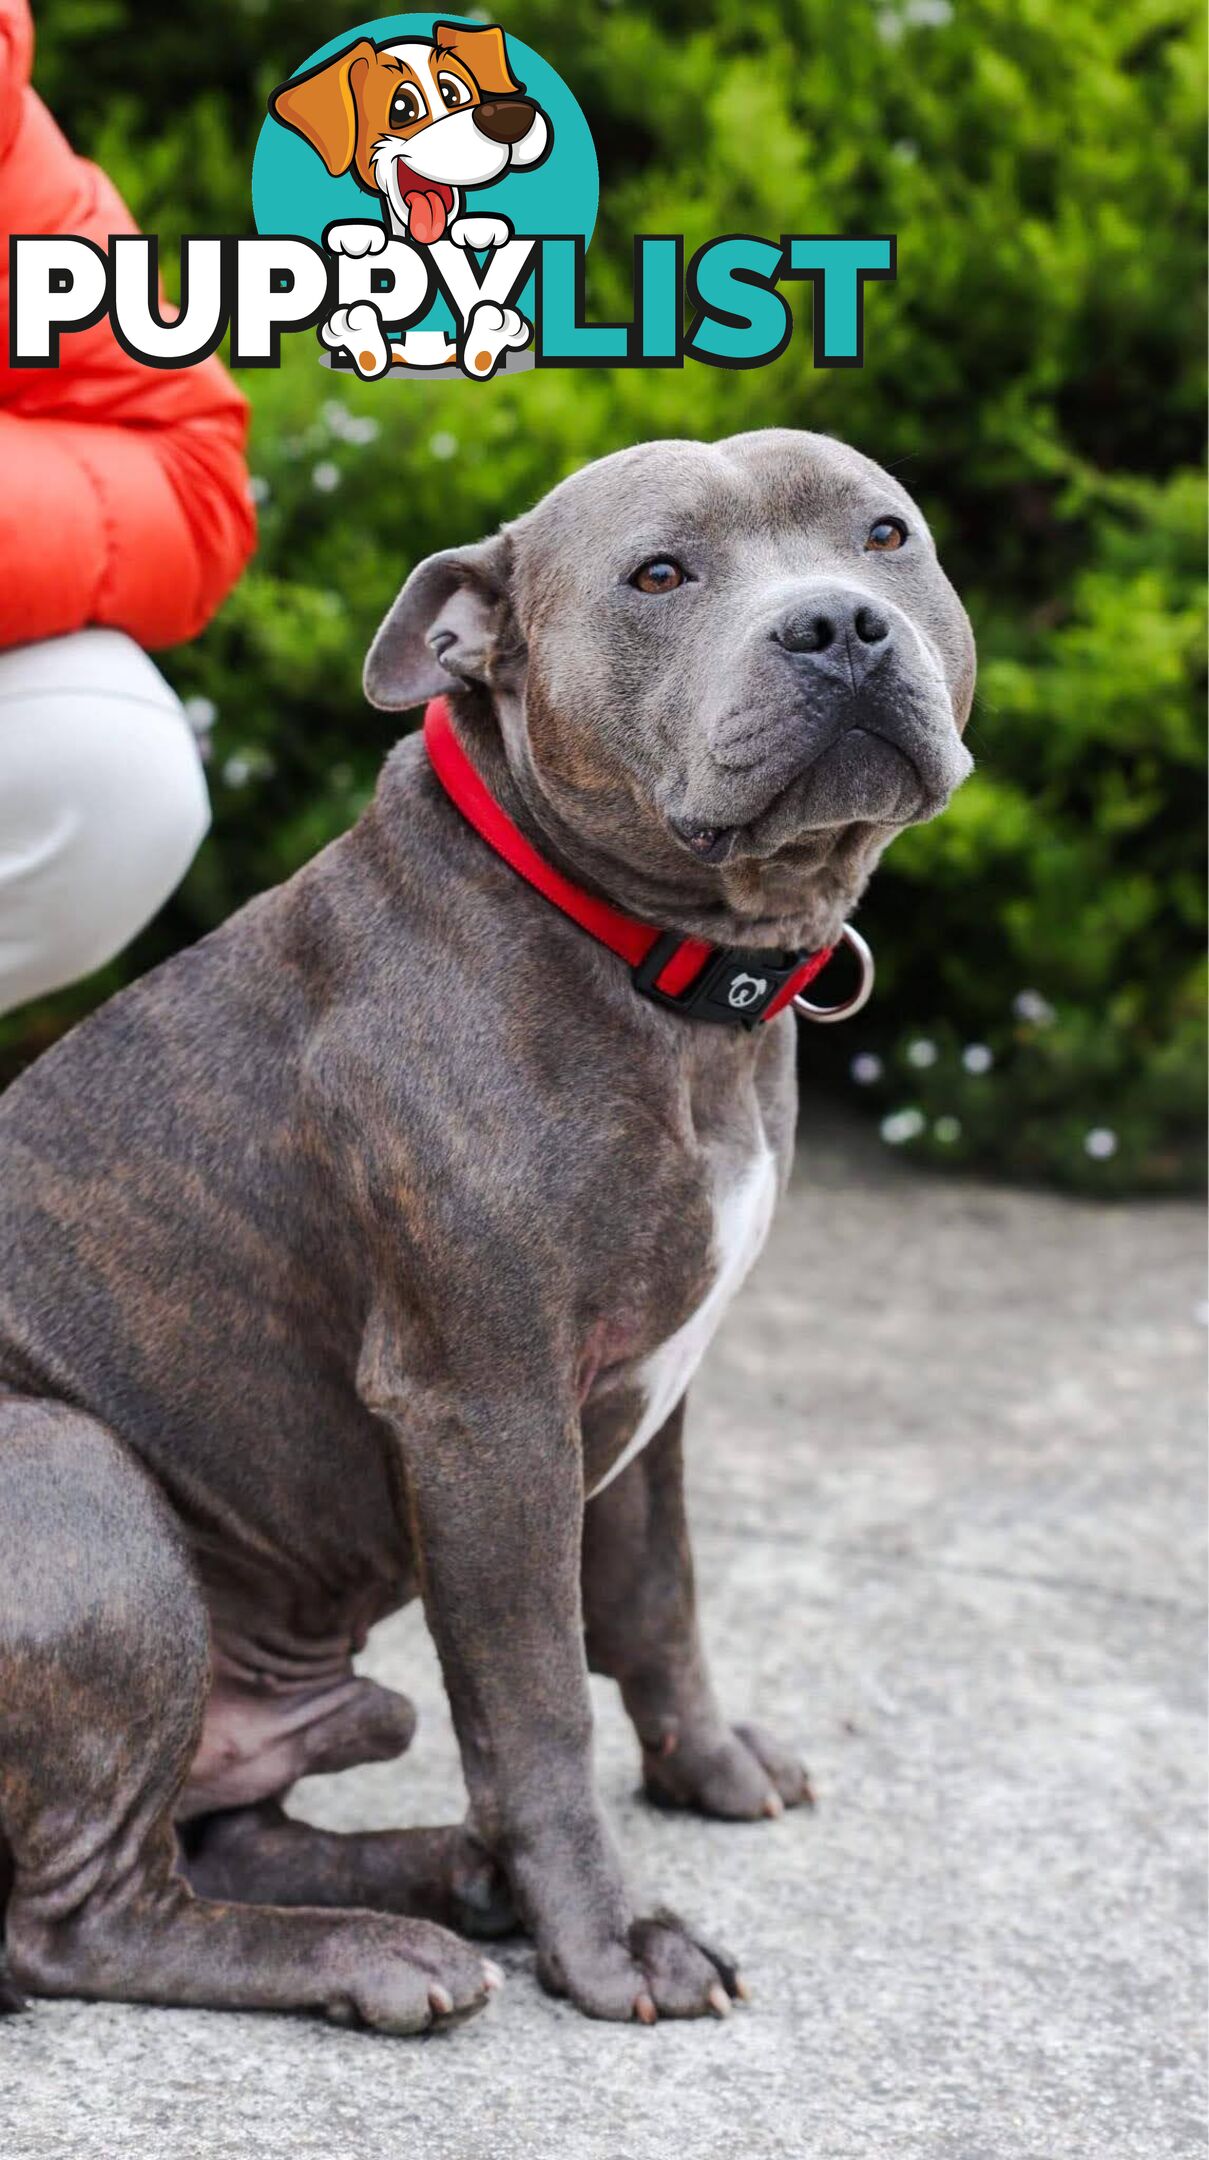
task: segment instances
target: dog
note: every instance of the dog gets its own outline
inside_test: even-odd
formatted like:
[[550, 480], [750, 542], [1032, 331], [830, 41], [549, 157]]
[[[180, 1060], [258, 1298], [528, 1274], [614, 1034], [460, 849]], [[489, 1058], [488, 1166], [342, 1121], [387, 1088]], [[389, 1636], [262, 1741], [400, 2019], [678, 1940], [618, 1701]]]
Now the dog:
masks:
[[[359, 258], [382, 253], [391, 234], [428, 249], [446, 238], [461, 249], [495, 249], [513, 236], [506, 218], [463, 215], [465, 192], [492, 184], [513, 168], [534, 169], [553, 147], [551, 123], [511, 73], [504, 32], [496, 25], [476, 29], [437, 22], [431, 40], [411, 39], [376, 46], [364, 37], [311, 71], [279, 85], [268, 101], [273, 116], [312, 145], [333, 177], [352, 171], [361, 189], [381, 199], [384, 223], [349, 221], [329, 226], [324, 237], [329, 252]], [[435, 368], [457, 360], [476, 379], [492, 375], [506, 354], [527, 344], [532, 329], [516, 309], [484, 298], [472, 308], [456, 344], [439, 331], [410, 331], [394, 346], [386, 338], [379, 310], [369, 298], [336, 308], [321, 327], [321, 337], [332, 349], [347, 349], [358, 374], [370, 380], [397, 364]]]
[[[758, 1251], [789, 1169], [795, 1113], [794, 1020], [684, 1006], [683, 954], [760, 984], [835, 944], [886, 842], [941, 809], [972, 763], [961, 741], [975, 680], [972, 633], [918, 508], [896, 479], [836, 440], [777, 429], [711, 443], [650, 441], [587, 466], [494, 536], [417, 566], [372, 643], [364, 681], [374, 704], [402, 711], [446, 695], [388, 757], [374, 802], [353, 829], [294, 876], [106, 1004], [24, 1073], [0, 1101], [0, 1828], [14, 1878], [6, 1919], [10, 2004], [27, 1993], [318, 2011], [394, 2033], [444, 2024], [480, 2009], [500, 1978], [477, 1944], [517, 1924], [533, 1936], [543, 1985], [604, 2020], [724, 2014], [744, 1987], [735, 1961], [665, 1910], [637, 1915], [593, 1785], [588, 1669], [617, 1680], [656, 1802], [754, 1821], [809, 1799], [793, 1747], [719, 1709], [698, 1631], [681, 1470], [686, 1388], [722, 1310]], [[409, 1702], [354, 1672], [369, 1627], [419, 1594], [440, 1656], [470, 1798], [464, 1824], [334, 1836], [285, 1813], [295, 1779], [403, 1753], [415, 1726]], [[661, 972], [648, 986], [607, 942], [645, 927]]]

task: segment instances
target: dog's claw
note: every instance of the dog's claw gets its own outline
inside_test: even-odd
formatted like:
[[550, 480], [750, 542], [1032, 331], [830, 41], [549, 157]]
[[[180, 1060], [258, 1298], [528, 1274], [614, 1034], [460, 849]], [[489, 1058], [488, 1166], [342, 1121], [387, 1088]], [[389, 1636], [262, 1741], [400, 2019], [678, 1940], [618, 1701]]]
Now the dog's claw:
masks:
[[495, 1992], [504, 1987], [506, 1976], [502, 1968], [492, 1960], [484, 1960], [482, 1968], [484, 1977], [484, 1984], [489, 1992]]
[[785, 1811], [784, 1803], [779, 1793], [770, 1788], [764, 1802], [763, 1811], [766, 1817], [773, 1819], [781, 1817]]
[[708, 2000], [716, 2016], [722, 2018], [729, 2017], [731, 2013], [731, 2001], [724, 1987], [719, 1982], [711, 1986], [708, 1995]]
[[634, 2005], [634, 2018], [645, 2025], [653, 2025], [657, 2022], [658, 2014], [655, 2003], [649, 1994], [644, 1991], [637, 1996]]
[[446, 2017], [452, 2013], [454, 2006], [453, 1998], [447, 1989], [437, 1983], [428, 1989], [428, 2002], [435, 2017]]

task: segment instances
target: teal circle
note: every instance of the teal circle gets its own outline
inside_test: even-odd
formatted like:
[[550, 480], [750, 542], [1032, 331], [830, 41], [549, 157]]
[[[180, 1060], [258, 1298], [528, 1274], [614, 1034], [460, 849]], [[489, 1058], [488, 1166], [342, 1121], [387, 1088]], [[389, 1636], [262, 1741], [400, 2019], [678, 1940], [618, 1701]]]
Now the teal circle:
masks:
[[[495, 213], [508, 217], [518, 235], [580, 234], [587, 244], [594, 230], [599, 196], [599, 172], [592, 136], [578, 103], [553, 68], [528, 46], [508, 33], [507, 46], [514, 73], [546, 115], [552, 130], [552, 147], [541, 166], [508, 172], [493, 185], [468, 191], [464, 203], [468, 214]], [[269, 114], [262, 126], [252, 162], [252, 208], [259, 234], [290, 234], [320, 242], [325, 228], [334, 221], [380, 217], [379, 199], [366, 193], [351, 174], [331, 177], [319, 156], [304, 140]], [[377, 44], [432, 37], [435, 22], [458, 22], [473, 30], [484, 24], [443, 13], [439, 15], [392, 14], [353, 25], [315, 49], [292, 73], [304, 74], [363, 36]], [[453, 317], [443, 296], [439, 295], [417, 328], [454, 331]], [[515, 304], [531, 319], [534, 287], [530, 278]]]

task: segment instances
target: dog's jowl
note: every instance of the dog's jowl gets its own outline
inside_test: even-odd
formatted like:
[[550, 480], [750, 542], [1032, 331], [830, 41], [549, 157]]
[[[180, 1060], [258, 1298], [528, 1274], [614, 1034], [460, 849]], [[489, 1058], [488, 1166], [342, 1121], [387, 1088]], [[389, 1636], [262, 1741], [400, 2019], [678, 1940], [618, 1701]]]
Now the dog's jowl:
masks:
[[[544, 1984], [603, 2019], [722, 2012], [742, 1986], [735, 1964], [676, 1919], [636, 1914], [591, 1775], [589, 1668], [618, 1680], [655, 1800], [737, 1820], [776, 1814], [809, 1794], [794, 1752], [766, 1731], [726, 1722], [700, 1649], [682, 1487], [685, 1390], [724, 1306], [757, 1252], [788, 1166], [794, 1117], [794, 1019], [776, 986], [838, 936], [883, 848], [900, 828], [937, 813], [970, 767], [961, 739], [974, 682], [971, 634], [918, 509], [893, 477], [833, 440], [781, 432], [637, 447], [581, 471], [494, 538], [430, 559], [411, 575], [368, 656], [368, 695], [403, 712], [443, 693], [444, 705], [390, 756], [367, 814], [301, 873], [104, 1007], [24, 1075], [0, 1101], [0, 1815], [10, 1992], [296, 2009], [406, 2032], [475, 2011], [499, 1977], [467, 1938], [527, 1929]], [[413, 1736], [410, 1704], [354, 1672], [369, 1627], [419, 1593], [439, 1652], [470, 1796], [464, 1824], [336, 1837], [284, 1812], [302, 1775], [403, 1754]], [[624, 919], [652, 957], [632, 968], [604, 934]], [[544, 868], [521, 876], [486, 828], [491, 818]]]

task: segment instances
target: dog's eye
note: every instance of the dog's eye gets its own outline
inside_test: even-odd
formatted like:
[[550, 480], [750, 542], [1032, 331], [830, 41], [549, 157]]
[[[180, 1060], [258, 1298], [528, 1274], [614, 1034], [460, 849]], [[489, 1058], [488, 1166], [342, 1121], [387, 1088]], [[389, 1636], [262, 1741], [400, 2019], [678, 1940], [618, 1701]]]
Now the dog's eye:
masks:
[[895, 551], [903, 545], [907, 537], [907, 529], [904, 523], [896, 518], [886, 518], [877, 520], [870, 529], [865, 545], [866, 551]]
[[426, 115], [426, 108], [419, 92], [413, 85], [403, 85], [395, 93], [388, 113], [391, 126], [404, 127], [414, 124]]
[[671, 592], [686, 582], [685, 573], [679, 563], [669, 558], [657, 558], [643, 564], [633, 575], [629, 581], [634, 588], [646, 594], [661, 594]]
[[448, 110], [453, 111], [472, 102], [472, 94], [468, 85], [460, 78], [448, 72], [442, 72], [437, 77], [437, 85], [444, 104]]

